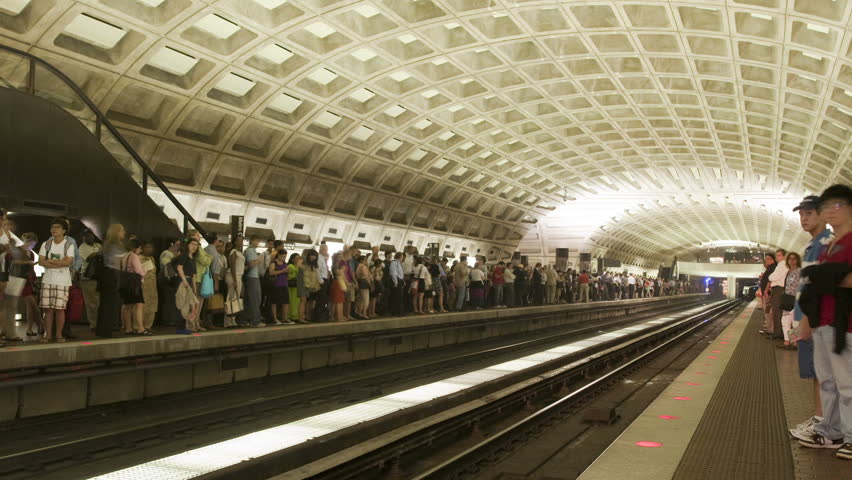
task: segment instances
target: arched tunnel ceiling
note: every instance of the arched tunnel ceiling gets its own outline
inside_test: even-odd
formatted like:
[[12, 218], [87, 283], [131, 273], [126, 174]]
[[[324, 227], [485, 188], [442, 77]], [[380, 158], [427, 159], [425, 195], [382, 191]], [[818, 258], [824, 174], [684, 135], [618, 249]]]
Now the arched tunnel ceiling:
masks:
[[[679, 226], [656, 229], [654, 203], [631, 227], [636, 234], [588, 230], [587, 237], [600, 249], [650, 255], [657, 250], [671, 253], [701, 240], [703, 229], [769, 243], [784, 241], [784, 217], [773, 211], [760, 215], [747, 205], [687, 197], [744, 192], [796, 195], [817, 191], [833, 181], [852, 183], [848, 146], [852, 117], [852, 56], [849, 31], [851, 0], [754, 0], [683, 2], [500, 2], [489, 0], [221, 0], [0, 0], [0, 41], [38, 54], [64, 70], [88, 92], [152, 165], [176, 189], [278, 207], [483, 238], [500, 244], [516, 244], [531, 223], [568, 199], [605, 198], [626, 193], [663, 198]], [[0, 78], [20, 83], [25, 69], [0, 55]]]

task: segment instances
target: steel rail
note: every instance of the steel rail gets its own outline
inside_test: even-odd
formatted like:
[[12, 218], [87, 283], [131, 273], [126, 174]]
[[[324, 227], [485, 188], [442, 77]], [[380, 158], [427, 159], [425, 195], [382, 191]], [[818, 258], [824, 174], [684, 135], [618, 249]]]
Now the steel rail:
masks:
[[[666, 349], [705, 325], [709, 320], [699, 322], [637, 357], [621, 365], [540, 409], [526, 417], [496, 433], [484, 440], [423, 473], [417, 475], [411, 480], [444, 479], [457, 478], [459, 472], [464, 470], [479, 459], [500, 448], [502, 444], [509, 442], [512, 437], [519, 435], [523, 431], [542, 421], [548, 416], [566, 408], [569, 404], [577, 402], [580, 398], [601, 387]], [[725, 309], [713, 314], [714, 319], [737, 306], [736, 302], [726, 305]]]
[[[734, 306], [737, 301], [716, 305], [702, 312], [658, 326], [647, 328], [597, 345], [485, 383], [461, 392], [427, 402], [411, 410], [405, 410], [276, 452], [200, 476], [198, 480], [228, 479], [238, 477], [248, 479], [270, 478], [288, 469], [297, 469], [312, 462], [331, 457], [347, 448], [360, 444], [366, 438], [376, 438], [393, 430], [443, 412], [458, 405], [488, 397], [486, 401], [466, 418], [457, 417], [441, 420], [436, 424], [406, 435], [385, 445], [370, 449], [356, 458], [314, 474], [310, 478], [359, 478], [358, 475], [379, 465], [385, 464], [401, 454], [432, 443], [435, 439], [456, 431], [460, 428], [469, 428], [473, 420], [532, 396], [531, 390], [549, 389], [551, 384], [563, 384], [566, 378], [570, 378], [594, 366], [603, 358], [605, 362], [636, 348], [641, 343], [655, 340], [670, 334], [677, 329]], [[531, 378], [543, 376], [566, 365], [577, 363], [582, 365], [539, 382], [548, 386], [524, 387], [506, 400], [496, 400], [490, 396], [497, 391], [527, 382]]]
[[[131, 443], [146, 439], [171, 435], [215, 423], [222, 423], [224, 418], [239, 417], [247, 414], [245, 409], [235, 410], [232, 405], [216, 406], [208, 408], [195, 409], [187, 415], [165, 419], [161, 422], [149, 422], [142, 426], [133, 426], [94, 435], [83, 436], [56, 444], [0, 456], [0, 474], [13, 472], [27, 465], [43, 464], [98, 451], [101, 445], [109, 447], [120, 444]], [[330, 386], [325, 385], [299, 392], [290, 392], [275, 396], [268, 396], [242, 405], [256, 411], [293, 403], [297, 399], [303, 397], [315, 398], [340, 392], [355, 387], [363, 389], [367, 386], [385, 384], [390, 375], [413, 374], [411, 379], [428, 371], [431, 376], [437, 371], [485, 360], [492, 357], [531, 349], [540, 345], [556, 343], [563, 339], [595, 332], [601, 329], [630, 324], [683, 308], [683, 305], [666, 305], [653, 311], [645, 312], [628, 319], [624, 318], [572, 329], [555, 335], [550, 335], [483, 350], [442, 358], [412, 372], [409, 367], [399, 367], [367, 378], [348, 378], [346, 383], [338, 383]], [[560, 329], [572, 328], [569, 324]]]

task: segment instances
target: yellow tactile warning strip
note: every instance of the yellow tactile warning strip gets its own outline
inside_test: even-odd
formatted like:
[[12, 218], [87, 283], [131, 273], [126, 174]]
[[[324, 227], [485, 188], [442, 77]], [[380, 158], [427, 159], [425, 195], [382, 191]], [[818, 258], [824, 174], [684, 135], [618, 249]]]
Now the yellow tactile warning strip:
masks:
[[[745, 331], [756, 305], [753, 301], [737, 317], [613, 443], [578, 479], [583, 480], [609, 480], [628, 477], [632, 480], [661, 480], [673, 477], [728, 365]], [[713, 461], [712, 452], [707, 452], [706, 461]]]

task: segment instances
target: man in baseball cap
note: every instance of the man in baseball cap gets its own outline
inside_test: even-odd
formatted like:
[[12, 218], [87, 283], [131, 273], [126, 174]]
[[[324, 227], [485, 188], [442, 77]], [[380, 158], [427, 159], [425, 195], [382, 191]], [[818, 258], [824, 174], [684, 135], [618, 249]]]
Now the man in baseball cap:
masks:
[[[797, 344], [800, 379], [813, 379], [815, 387], [815, 402], [816, 408], [815, 415], [790, 430], [791, 435], [801, 440], [809, 438], [814, 434], [814, 425], [823, 419], [819, 391], [819, 383], [816, 377], [814, 362], [814, 346], [811, 328], [807, 321], [802, 322], [803, 314], [797, 300], [795, 304], [793, 328], [799, 338]], [[813, 237], [802, 255], [802, 268], [816, 263], [823, 252], [832, 239], [832, 231], [826, 228], [826, 222], [819, 214], [820, 197], [813, 195], [804, 198], [792, 211], [799, 213], [801, 228]], [[803, 281], [799, 289], [804, 287]]]

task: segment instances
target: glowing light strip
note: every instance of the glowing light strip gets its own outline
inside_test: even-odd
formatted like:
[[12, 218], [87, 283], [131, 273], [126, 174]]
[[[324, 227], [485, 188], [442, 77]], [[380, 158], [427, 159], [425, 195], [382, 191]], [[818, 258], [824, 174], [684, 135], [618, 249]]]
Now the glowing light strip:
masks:
[[[187, 480], [303, 443], [315, 438], [326, 435], [446, 396], [561, 357], [637, 331], [637, 327], [648, 328], [658, 325], [660, 321], [652, 320], [643, 323], [560, 346], [492, 366], [353, 405], [227, 440], [91, 478], [91, 480]], [[684, 317], [698, 313], [705, 307], [697, 307], [683, 312]]]

